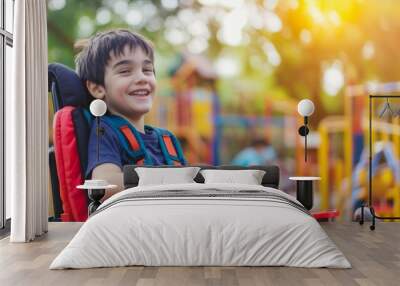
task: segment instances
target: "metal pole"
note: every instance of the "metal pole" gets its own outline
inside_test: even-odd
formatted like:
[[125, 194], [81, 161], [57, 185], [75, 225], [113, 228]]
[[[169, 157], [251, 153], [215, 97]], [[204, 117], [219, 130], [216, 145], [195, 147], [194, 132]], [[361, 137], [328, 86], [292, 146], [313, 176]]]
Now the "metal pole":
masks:
[[306, 115], [304, 118], [305, 133], [305, 137], [304, 135], [305, 139], [304, 138], [305, 142], [305, 162], [307, 162], [307, 139], [308, 129], [307, 124], [308, 126], [308, 118]]
[[307, 135], [305, 135], [305, 162], [307, 162]]
[[369, 99], [369, 207], [372, 207], [372, 98], [370, 94]]
[[99, 162], [99, 148], [100, 148], [99, 144], [100, 128], [99, 123], [100, 125], [100, 121], [98, 116], [96, 116], [96, 133], [97, 149], [97, 162]]

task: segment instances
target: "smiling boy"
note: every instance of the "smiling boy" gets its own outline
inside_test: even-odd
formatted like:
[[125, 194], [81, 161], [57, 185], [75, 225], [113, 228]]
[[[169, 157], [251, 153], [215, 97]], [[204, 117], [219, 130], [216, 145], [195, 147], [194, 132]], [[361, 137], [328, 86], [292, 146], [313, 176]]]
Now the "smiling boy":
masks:
[[117, 189], [107, 191], [104, 199], [123, 189], [123, 178], [122, 167], [127, 164], [164, 165], [185, 165], [186, 161], [182, 153], [178, 140], [169, 131], [144, 125], [144, 117], [151, 109], [156, 89], [156, 81], [154, 67], [154, 53], [152, 44], [142, 36], [127, 30], [119, 29], [97, 34], [89, 40], [83, 49], [78, 55], [76, 61], [77, 71], [87, 89], [94, 99], [100, 99], [105, 101], [108, 110], [106, 115], [100, 118], [100, 126], [104, 131], [99, 140], [99, 158], [97, 158], [97, 126], [95, 120], [92, 126], [88, 147], [88, 164], [86, 172], [87, 177], [106, 180], [110, 183], [118, 185]]

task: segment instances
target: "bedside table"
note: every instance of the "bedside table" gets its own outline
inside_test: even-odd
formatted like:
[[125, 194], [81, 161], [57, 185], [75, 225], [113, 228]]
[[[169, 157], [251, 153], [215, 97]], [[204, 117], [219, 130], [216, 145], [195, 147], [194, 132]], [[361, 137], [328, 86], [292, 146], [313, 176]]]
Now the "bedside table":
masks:
[[84, 189], [88, 191], [88, 196], [90, 200], [90, 204], [88, 206], [88, 216], [89, 216], [94, 212], [98, 209], [97, 208], [101, 205], [100, 199], [101, 200], [105, 194], [105, 190], [108, 189], [116, 188], [118, 186], [108, 184], [106, 181], [102, 180], [85, 180], [85, 181], [84, 185], [80, 185], [75, 188], [82, 189]]
[[307, 210], [311, 210], [313, 206], [313, 181], [316, 181], [322, 179], [319, 177], [309, 177], [305, 176], [301, 177], [300, 176], [298, 177], [289, 177], [289, 181], [290, 180], [296, 181], [297, 184], [296, 195], [297, 200], [302, 203]]

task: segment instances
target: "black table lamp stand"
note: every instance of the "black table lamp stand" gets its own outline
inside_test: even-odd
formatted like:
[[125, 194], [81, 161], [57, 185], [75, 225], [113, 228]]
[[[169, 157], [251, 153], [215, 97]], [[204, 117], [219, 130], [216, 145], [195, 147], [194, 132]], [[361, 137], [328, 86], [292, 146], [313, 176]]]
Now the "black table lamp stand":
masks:
[[304, 125], [300, 127], [298, 131], [299, 135], [303, 136], [304, 137], [305, 147], [305, 160], [307, 163], [307, 136], [309, 132], [309, 130], [307, 126], [308, 124], [308, 117], [306, 116], [304, 116]]

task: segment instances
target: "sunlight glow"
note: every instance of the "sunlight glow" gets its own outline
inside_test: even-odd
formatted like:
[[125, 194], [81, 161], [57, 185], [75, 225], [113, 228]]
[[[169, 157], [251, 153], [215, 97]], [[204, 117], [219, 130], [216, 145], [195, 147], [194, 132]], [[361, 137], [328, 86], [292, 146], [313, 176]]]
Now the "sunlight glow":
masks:
[[187, 28], [190, 34], [194, 36], [199, 36], [203, 37], [208, 38], [210, 37], [210, 33], [207, 26], [201, 21], [199, 20], [193, 20], [191, 24], [189, 24]]
[[223, 43], [233, 46], [239, 46], [242, 42], [242, 31], [245, 26], [247, 22], [247, 14], [241, 9], [234, 9], [223, 18], [222, 26], [217, 35], [218, 39]]
[[48, 7], [49, 9], [54, 11], [56, 10], [60, 10], [64, 8], [66, 4], [66, 1], [64, 0], [50, 0], [48, 3]]
[[263, 28], [264, 24], [264, 18], [262, 14], [262, 13], [259, 12], [259, 8], [257, 5], [253, 4], [248, 4], [247, 6], [246, 4], [247, 13], [252, 16], [250, 17], [248, 17], [249, 25], [252, 27], [256, 29], [260, 29]]
[[114, 5], [112, 6], [115, 13], [121, 15], [125, 15], [128, 11], [128, 5], [127, 1], [123, 0], [119, 0], [112, 4]]
[[264, 6], [268, 9], [272, 10], [275, 9], [278, 3], [278, 0], [264, 0]]
[[146, 22], [151, 23], [153, 20], [153, 16], [154, 18], [157, 14], [157, 8], [153, 3], [149, 2], [146, 2], [142, 5], [138, 5], [135, 8], [143, 13], [143, 18], [146, 19], [151, 19]]
[[96, 17], [96, 21], [99, 25], [103, 25], [108, 24], [111, 20], [111, 11], [106, 8], [101, 8], [97, 10]]
[[243, 6], [243, 5], [245, 1], [243, 0], [198, 0], [199, 3], [205, 6], [218, 6], [230, 9], [235, 9], [240, 7]]
[[307, 10], [310, 16], [314, 23], [321, 25], [325, 25], [328, 27], [332, 26], [337, 27], [342, 24], [342, 16], [348, 14], [345, 8], [346, 6], [345, 1], [333, 1], [329, 2], [325, 1], [306, 0], [306, 5], [308, 6]]
[[282, 28], [282, 23], [279, 17], [274, 13], [269, 11], [265, 11], [264, 16], [264, 24], [266, 29], [271, 32], [279, 32]]
[[143, 17], [142, 13], [137, 10], [133, 9], [130, 9], [128, 13], [125, 16], [125, 20], [129, 25], [134, 26], [139, 26], [141, 25], [143, 21]]
[[365, 43], [362, 49], [362, 55], [364, 59], [368, 60], [372, 58], [374, 58], [373, 57], [375, 53], [375, 49], [374, 44], [370, 41], [369, 41]]
[[163, 22], [161, 18], [159, 17], [154, 17], [146, 24], [145, 28], [150, 32], [155, 32], [161, 29]]
[[310, 31], [306, 29], [303, 29], [300, 33], [300, 39], [302, 43], [307, 44], [311, 43], [312, 39], [312, 35]]
[[299, 7], [299, 5], [298, 0], [289, 0], [289, 1], [288, 5], [290, 9], [295, 10]]
[[193, 10], [191, 9], [182, 9], [177, 13], [177, 17], [180, 22], [182, 22], [182, 24], [187, 25], [191, 24], [197, 18]]
[[193, 39], [188, 43], [187, 47], [190, 52], [196, 54], [202, 53], [204, 51], [208, 48], [208, 43], [207, 39], [201, 37], [197, 37]]
[[344, 85], [344, 76], [342, 68], [342, 63], [339, 61], [335, 61], [335, 62], [323, 71], [323, 89], [328, 95], [332, 96], [336, 96], [340, 90]]
[[242, 0], [219, 0], [218, 2], [221, 6], [232, 9], [238, 8], [242, 6], [243, 6], [244, 1]]
[[218, 0], [198, 0], [199, 3], [206, 6], [212, 6], [217, 4], [218, 2]]
[[173, 45], [180, 45], [185, 43], [186, 41], [187, 43], [188, 38], [187, 34], [181, 30], [176, 28], [169, 28], [171, 29], [166, 29], [164, 33], [164, 36], [167, 41]]
[[325, 20], [323, 15], [321, 11], [315, 6], [310, 6], [308, 10], [310, 15], [315, 23], [320, 24], [324, 23]]
[[215, 61], [215, 65], [216, 71], [219, 76], [227, 78], [237, 76], [240, 72], [240, 65], [238, 61], [234, 58], [232, 57], [228, 57], [224, 56], [219, 58]]
[[161, 0], [161, 4], [165, 9], [169, 10], [173, 10], [177, 8], [179, 3], [178, 4], [178, 0]]
[[87, 16], [84, 16], [80, 18], [78, 24], [79, 29], [78, 30], [79, 37], [87, 37], [91, 35], [93, 33], [94, 29], [94, 24], [91, 18]]
[[273, 66], [279, 66], [281, 62], [281, 58], [280, 55], [273, 44], [270, 42], [266, 42], [263, 46], [263, 50], [267, 57], [268, 62]]
[[336, 11], [333, 10], [328, 13], [328, 16], [331, 22], [332, 23], [337, 26], [339, 26], [341, 23], [341, 19], [339, 15]]

